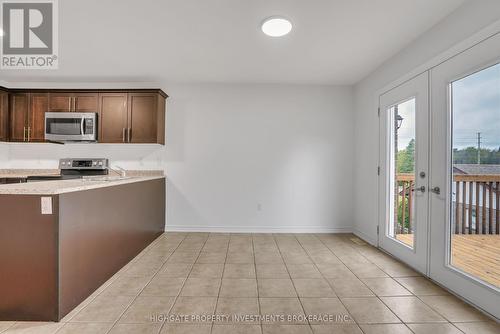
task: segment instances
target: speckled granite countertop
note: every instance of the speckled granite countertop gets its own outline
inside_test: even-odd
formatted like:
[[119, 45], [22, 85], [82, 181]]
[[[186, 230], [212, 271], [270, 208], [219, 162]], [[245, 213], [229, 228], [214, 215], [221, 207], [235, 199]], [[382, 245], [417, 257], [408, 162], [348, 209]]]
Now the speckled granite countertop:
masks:
[[25, 195], [52, 195], [93, 189], [120, 185], [151, 180], [155, 179], [164, 178], [164, 176], [139, 176], [122, 178], [113, 176], [106, 179], [101, 177], [65, 180], [47, 181], [0, 185], [0, 194]]
[[60, 170], [58, 169], [0, 169], [0, 178], [24, 178], [30, 176], [45, 176], [56, 175], [54, 176], [60, 175]]
[[[106, 176], [91, 176], [80, 179], [57, 180], [7, 184], [0, 185], [0, 194], [25, 195], [51, 195], [100, 188], [150, 180], [164, 178], [163, 171], [150, 170], [148, 171], [132, 171], [127, 171], [127, 177], [121, 177], [112, 173]], [[59, 170], [0, 170], [0, 177], [24, 177], [37, 175], [59, 175]]]

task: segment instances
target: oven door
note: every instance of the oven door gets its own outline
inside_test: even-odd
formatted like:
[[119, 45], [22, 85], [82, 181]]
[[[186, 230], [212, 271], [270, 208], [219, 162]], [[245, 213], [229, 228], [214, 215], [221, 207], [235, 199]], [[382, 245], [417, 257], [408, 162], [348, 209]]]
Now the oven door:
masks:
[[96, 113], [86, 113], [64, 112], [45, 112], [45, 139], [55, 141], [96, 141]]

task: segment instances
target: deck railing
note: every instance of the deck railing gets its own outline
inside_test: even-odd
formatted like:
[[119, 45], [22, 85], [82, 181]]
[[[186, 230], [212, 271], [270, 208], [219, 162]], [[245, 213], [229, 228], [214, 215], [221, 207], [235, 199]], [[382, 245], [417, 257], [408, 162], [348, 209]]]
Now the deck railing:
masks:
[[397, 226], [395, 226], [395, 234], [413, 234], [413, 206], [414, 184], [415, 175], [410, 173], [401, 173], [396, 176], [397, 184], [398, 194], [395, 199], [395, 214], [397, 214]]
[[[452, 218], [455, 234], [500, 234], [500, 175], [483, 175], [455, 174], [453, 177]], [[415, 175], [403, 173], [396, 175], [398, 194], [395, 199], [398, 218], [398, 223], [395, 229], [397, 234], [402, 234], [413, 233], [413, 201], [415, 182]]]

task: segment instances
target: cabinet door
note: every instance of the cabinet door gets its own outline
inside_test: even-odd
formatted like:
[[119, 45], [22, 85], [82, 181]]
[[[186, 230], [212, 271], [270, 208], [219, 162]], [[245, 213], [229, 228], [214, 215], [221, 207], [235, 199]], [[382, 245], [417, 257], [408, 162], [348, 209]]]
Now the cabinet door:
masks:
[[158, 112], [157, 95], [156, 93], [129, 93], [128, 106], [129, 111], [128, 116], [129, 133], [128, 136], [129, 142], [136, 143], [156, 143], [157, 141]]
[[56, 92], [54, 93], [49, 93], [48, 111], [55, 112], [68, 112], [73, 110], [73, 94], [71, 93], [62, 93]]
[[9, 107], [8, 100], [9, 94], [6, 92], [0, 91], [0, 141], [8, 141], [9, 137], [9, 120], [8, 105]]
[[11, 95], [10, 123], [10, 141], [25, 141], [27, 138], [26, 130], [28, 122], [29, 98], [29, 93], [16, 93]]
[[45, 129], [45, 113], [48, 107], [48, 93], [31, 93], [29, 117], [28, 121], [29, 141], [44, 141]]
[[80, 112], [97, 112], [98, 110], [98, 94], [96, 93], [75, 93], [73, 103], [73, 111]]
[[126, 138], [127, 118], [127, 93], [99, 93], [99, 105], [100, 105], [98, 118], [99, 136], [98, 141], [104, 143], [120, 143], [125, 142]]
[[166, 136], [165, 130], [166, 126], [166, 98], [160, 94], [157, 94], [158, 106], [158, 110], [157, 139], [157, 143], [165, 146]]

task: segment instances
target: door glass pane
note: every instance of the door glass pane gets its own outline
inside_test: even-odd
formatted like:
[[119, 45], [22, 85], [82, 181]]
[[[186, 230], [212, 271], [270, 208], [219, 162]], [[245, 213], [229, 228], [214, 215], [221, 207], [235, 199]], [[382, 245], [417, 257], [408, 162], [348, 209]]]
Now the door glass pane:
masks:
[[500, 288], [500, 237], [499, 233], [500, 147], [500, 63], [451, 83], [452, 99], [452, 162], [453, 173], [450, 215], [451, 219], [450, 240], [451, 265], [472, 276]]
[[415, 112], [416, 100], [413, 98], [393, 106], [388, 110], [390, 117], [390, 127], [391, 131], [390, 136], [390, 205], [391, 209], [388, 229], [388, 236], [393, 238], [413, 248], [414, 240], [415, 195], [415, 119]]

